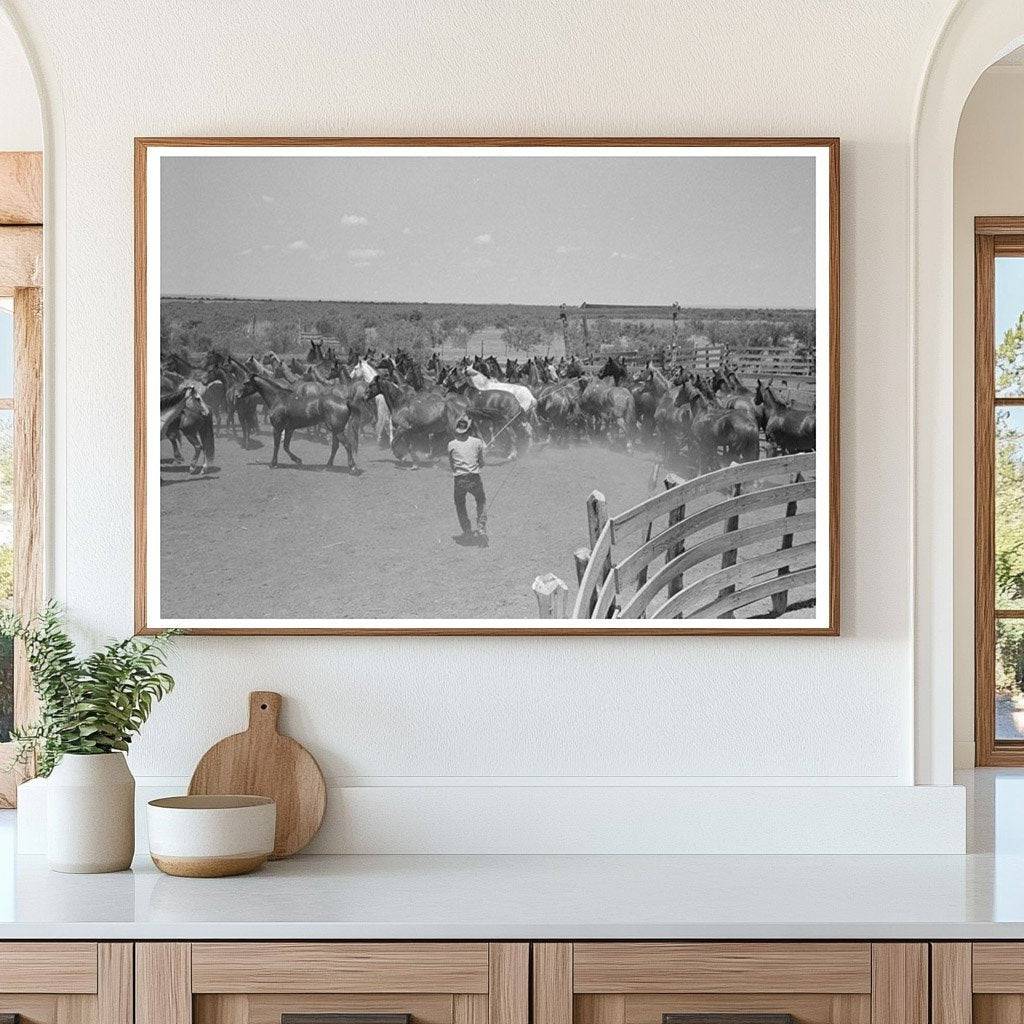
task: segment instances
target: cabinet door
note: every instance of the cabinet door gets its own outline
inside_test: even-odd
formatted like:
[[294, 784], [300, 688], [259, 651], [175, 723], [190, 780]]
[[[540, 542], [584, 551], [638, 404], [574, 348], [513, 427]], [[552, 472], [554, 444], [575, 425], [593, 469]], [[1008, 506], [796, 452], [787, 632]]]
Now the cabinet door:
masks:
[[209, 943], [139, 943], [136, 950], [137, 1024], [440, 1024], [528, 1024], [529, 960], [527, 943], [330, 943], [308, 942], [262, 943], [213, 942]]
[[707, 1015], [715, 1015], [712, 1024], [928, 1024], [928, 953], [926, 944], [823, 943], [608, 942], [604, 943], [541, 943], [534, 946], [533, 1024], [708, 1024]]
[[932, 943], [932, 1024], [1007, 1024], [1024, 1020], [1024, 942], [977, 942], [973, 943]]
[[54, 942], [0, 942], [0, 1018], [22, 1024], [132, 1024], [132, 990], [133, 976], [132, 945], [127, 943]]

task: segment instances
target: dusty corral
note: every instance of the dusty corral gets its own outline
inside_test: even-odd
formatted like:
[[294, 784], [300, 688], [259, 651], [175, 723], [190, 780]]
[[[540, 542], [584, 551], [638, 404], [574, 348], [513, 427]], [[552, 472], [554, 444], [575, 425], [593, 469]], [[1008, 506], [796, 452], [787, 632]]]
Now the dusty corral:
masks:
[[[517, 460], [492, 462], [483, 472], [489, 504], [489, 547], [461, 546], [452, 497], [452, 478], [445, 461], [414, 470], [364, 436], [358, 454], [359, 476], [340, 468], [324, 470], [327, 445], [297, 433], [292, 448], [304, 464], [269, 468], [271, 439], [263, 432], [249, 451], [227, 432], [218, 437], [216, 457], [207, 476], [190, 476], [183, 467], [164, 463], [161, 472], [161, 562], [174, 570], [162, 578], [162, 610], [168, 618], [462, 618], [534, 618], [538, 605], [529, 587], [536, 576], [554, 572], [570, 584], [570, 603], [575, 594], [574, 550], [588, 545], [586, 500], [594, 489], [604, 493], [610, 513], [625, 510], [663, 488], [667, 470], [655, 447], [638, 446], [631, 453], [596, 442], [561, 447], [554, 444], [535, 445]], [[743, 617], [767, 614], [771, 604], [765, 600], [742, 610]], [[766, 520], [778, 511], [742, 517], [744, 527]], [[778, 546], [768, 544], [746, 549], [740, 561]], [[692, 513], [726, 495], [712, 495], [691, 508]], [[812, 615], [805, 607], [792, 608], [786, 618]], [[793, 591], [794, 605], [814, 594]], [[812, 510], [811, 504], [800, 502], [800, 512]]]
[[593, 489], [603, 490], [612, 509], [629, 507], [653, 492], [655, 451], [626, 452], [594, 443], [568, 448], [536, 446], [517, 460], [489, 465], [483, 474], [489, 501], [489, 548], [464, 547], [454, 542], [459, 530], [452, 499], [452, 479], [446, 463], [413, 471], [364, 436], [358, 456], [360, 476], [351, 476], [343, 467], [324, 471], [327, 447], [298, 432], [292, 446], [304, 465], [269, 468], [272, 443], [265, 432], [257, 439], [261, 447], [246, 451], [228, 434], [219, 436], [211, 471], [205, 477], [190, 476], [183, 467], [162, 466], [161, 511], [162, 613], [169, 618], [529, 618], [538, 613], [530, 586], [535, 576], [554, 571], [568, 581], [575, 581], [572, 552], [587, 543], [586, 500]]

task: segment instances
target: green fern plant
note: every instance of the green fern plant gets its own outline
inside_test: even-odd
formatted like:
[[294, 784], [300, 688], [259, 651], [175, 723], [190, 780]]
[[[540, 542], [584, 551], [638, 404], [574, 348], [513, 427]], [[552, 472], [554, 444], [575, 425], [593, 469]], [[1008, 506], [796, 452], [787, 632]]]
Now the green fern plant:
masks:
[[173, 689], [174, 679], [163, 669], [169, 642], [178, 631], [169, 631], [150, 638], [133, 637], [111, 643], [81, 659], [76, 655], [74, 644], [65, 629], [58, 606], [51, 601], [40, 614], [24, 623], [14, 612], [0, 612], [0, 634], [23, 641], [35, 691], [39, 698], [40, 716], [35, 724], [12, 731], [17, 762], [24, 763], [35, 753], [37, 774], [47, 777], [65, 754], [98, 754], [127, 750], [132, 738], [149, 717], [154, 704]]

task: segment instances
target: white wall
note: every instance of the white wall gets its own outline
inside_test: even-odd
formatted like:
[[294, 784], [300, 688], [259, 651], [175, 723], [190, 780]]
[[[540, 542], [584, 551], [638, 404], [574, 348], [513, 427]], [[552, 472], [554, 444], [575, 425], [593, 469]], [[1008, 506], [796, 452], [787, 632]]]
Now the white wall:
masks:
[[980, 77], [965, 106], [957, 136], [954, 167], [955, 325], [954, 347], [955, 473], [955, 576], [968, 584], [955, 589], [954, 682], [954, 734], [957, 767], [974, 765], [974, 594], [970, 585], [974, 572], [974, 217], [986, 215], [1024, 215], [1024, 65], [1008, 65], [991, 68]]
[[909, 151], [915, 93], [946, 8], [946, 0], [896, 0], [888, 5], [738, 0], [709, 4], [561, 5], [533, 0], [474, 6], [443, 2], [297, 5], [280, 0], [212, 5], [45, 5], [3, 0], [27, 31], [53, 110], [49, 263], [53, 368], [51, 536], [53, 588], [84, 632], [96, 638], [132, 627], [132, 137], [136, 135], [548, 134], [837, 135], [843, 139], [842, 412], [842, 637], [838, 639], [524, 640], [450, 639], [186, 639], [173, 661], [180, 686], [132, 751], [133, 768], [143, 776], [178, 779], [217, 736], [240, 725], [246, 690], [280, 688], [288, 698], [287, 727], [307, 742], [335, 784], [419, 792], [425, 807], [462, 787], [622, 783], [903, 787], [913, 781], [913, 677], [911, 661], [911, 525]]
[[22, 46], [9, 20], [0, 12], [0, 151], [16, 151], [20, 150], [37, 151], [43, 149], [43, 135], [39, 100], [34, 80]]

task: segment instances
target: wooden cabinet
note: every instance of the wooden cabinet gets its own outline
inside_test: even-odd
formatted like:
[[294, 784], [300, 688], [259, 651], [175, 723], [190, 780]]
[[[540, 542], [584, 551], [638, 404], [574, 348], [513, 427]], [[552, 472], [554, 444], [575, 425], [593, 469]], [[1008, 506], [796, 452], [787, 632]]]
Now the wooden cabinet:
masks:
[[974, 943], [933, 943], [931, 947], [932, 961], [932, 1024], [1016, 1024], [1024, 1019], [1024, 942], [978, 942]]
[[[358, 942], [157, 942], [123, 943], [61, 942], [0, 942], [0, 1016], [18, 1014], [22, 1024], [1019, 1024], [1024, 1018], [1024, 943], [880, 943], [858, 942]], [[686, 1015], [734, 1015], [707, 1023]]]
[[444, 942], [342, 943], [293, 942], [269, 943], [212, 942], [208, 943], [139, 943], [136, 948], [136, 1024], [281, 1024], [285, 1014], [295, 1024], [327, 1014], [410, 1015], [411, 1024], [529, 1024], [529, 946], [525, 943]]
[[[791, 1015], [796, 1024], [928, 1024], [928, 947], [922, 943], [818, 943], [611, 942], [605, 943], [538, 943], [533, 946], [533, 1022], [537, 1024], [668, 1024], [667, 1014], [736, 1014], [735, 1024], [757, 1024], [762, 1015]], [[765, 1024], [781, 1024], [777, 1018], [763, 1018]]]
[[132, 1024], [133, 946], [128, 943], [61, 942], [0, 942], [0, 1016], [12, 1016], [23, 1024]]

